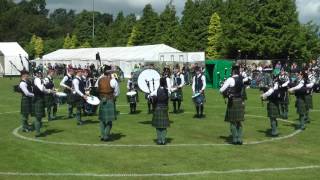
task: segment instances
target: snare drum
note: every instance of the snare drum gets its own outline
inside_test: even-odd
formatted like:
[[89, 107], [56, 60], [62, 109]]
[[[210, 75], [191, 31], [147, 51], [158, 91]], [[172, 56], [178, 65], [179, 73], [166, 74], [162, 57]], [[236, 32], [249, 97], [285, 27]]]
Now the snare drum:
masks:
[[197, 93], [193, 95], [192, 98], [195, 104], [198, 105], [198, 106], [203, 104], [205, 99], [203, 94], [199, 93]]
[[133, 104], [135, 104], [137, 101], [137, 92], [135, 91], [131, 91], [126, 94], [127, 95], [127, 99], [128, 103]]
[[55, 95], [56, 98], [55, 99], [56, 103], [61, 105], [66, 103], [67, 99], [67, 94], [63, 92], [57, 92], [55, 93], [56, 97]]
[[177, 101], [178, 99], [178, 93], [179, 92], [175, 91], [171, 93], [171, 100], [173, 101]]
[[87, 98], [86, 102], [91, 105], [96, 106], [100, 104], [100, 100], [96, 97], [95, 96], [91, 96]]

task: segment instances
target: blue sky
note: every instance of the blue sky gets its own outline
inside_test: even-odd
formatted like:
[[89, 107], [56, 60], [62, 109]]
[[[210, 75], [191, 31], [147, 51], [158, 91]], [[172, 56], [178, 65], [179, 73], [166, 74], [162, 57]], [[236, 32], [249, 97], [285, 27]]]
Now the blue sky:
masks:
[[[128, 13], [134, 13], [140, 15], [143, 8], [147, 3], [151, 3], [157, 12], [161, 12], [165, 6], [170, 0], [95, 0], [95, 4], [96, 10], [103, 12], [107, 12], [112, 14], [116, 14], [117, 12], [122, 11], [127, 14]], [[320, 0], [296, 0], [299, 13], [299, 17], [300, 21], [304, 23], [312, 20], [320, 25]], [[68, 9], [81, 10], [85, 9], [92, 10], [92, 0], [47, 0], [47, 4], [49, 9], [64, 8]], [[177, 9], [178, 14], [181, 14], [184, 6], [185, 0], [173, 0], [174, 3]]]

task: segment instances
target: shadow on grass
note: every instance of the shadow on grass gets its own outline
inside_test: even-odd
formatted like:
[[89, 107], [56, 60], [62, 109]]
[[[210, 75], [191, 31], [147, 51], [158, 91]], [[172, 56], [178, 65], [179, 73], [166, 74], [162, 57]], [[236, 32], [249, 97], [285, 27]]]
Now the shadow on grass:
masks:
[[134, 112], [133, 113], [129, 112], [130, 115], [134, 115], [141, 114], [142, 111], [141, 110], [137, 110]]
[[49, 129], [44, 132], [42, 134], [43, 137], [48, 136], [55, 134], [57, 134], [63, 132], [63, 130], [53, 129]]
[[272, 129], [269, 129], [265, 130], [257, 130], [257, 132], [265, 134], [265, 137], [273, 137], [272, 134]]
[[112, 133], [110, 136], [110, 140], [111, 142], [119, 140], [124, 137], [125, 137], [127, 136], [121, 133]]
[[100, 121], [88, 120], [84, 120], [83, 123], [84, 125], [89, 124], [98, 124], [99, 122]]
[[[139, 124], [150, 125], [152, 124], [152, 121], [143, 121], [139, 122]], [[169, 121], [170, 124], [173, 124], [175, 122], [173, 121]]]
[[228, 136], [219, 136], [220, 139], [222, 139], [227, 143], [232, 143], [232, 136], [230, 135]]

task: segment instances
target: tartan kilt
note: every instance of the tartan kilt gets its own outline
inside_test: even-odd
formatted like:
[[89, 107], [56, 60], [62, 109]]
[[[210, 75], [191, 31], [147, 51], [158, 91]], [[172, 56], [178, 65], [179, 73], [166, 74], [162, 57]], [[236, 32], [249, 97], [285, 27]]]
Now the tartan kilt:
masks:
[[161, 107], [157, 106], [153, 114], [152, 122], [152, 126], [156, 128], [168, 128], [170, 125], [168, 111], [168, 107]]
[[280, 116], [280, 114], [279, 103], [271, 101], [269, 101], [267, 105], [267, 110], [269, 119], [270, 118], [279, 118]]
[[[181, 88], [180, 88], [176, 91], [171, 93], [171, 99], [170, 97], [171, 101], [183, 101], [183, 92]], [[174, 97], [174, 93], [176, 93], [176, 97]]]
[[116, 120], [116, 116], [115, 105], [114, 99], [111, 99], [101, 98], [101, 100], [99, 108], [99, 120], [103, 122], [107, 122], [114, 121]]
[[288, 92], [285, 92], [286, 94], [282, 96], [286, 96], [282, 98], [281, 96], [279, 103], [280, 104], [289, 104], [289, 98], [290, 94], [289, 96]]
[[45, 107], [48, 108], [52, 107], [56, 102], [55, 96], [51, 94], [46, 94], [44, 98], [45, 102]]
[[295, 106], [297, 110], [297, 112], [299, 115], [303, 115], [307, 113], [307, 104], [305, 98], [305, 96], [297, 96], [296, 98], [296, 102]]
[[306, 95], [305, 98], [307, 109], [308, 110], [313, 109], [313, 102], [312, 95], [310, 94], [308, 95]]
[[230, 122], [239, 122], [244, 121], [244, 117], [245, 109], [244, 103], [242, 98], [235, 98], [233, 99], [229, 99], [225, 116], [225, 121]]
[[72, 93], [67, 93], [67, 97], [66, 100], [67, 104], [72, 105], [73, 105], [74, 102], [73, 95]]
[[32, 101], [32, 97], [30, 97], [22, 96], [21, 101], [21, 112], [20, 110], [21, 115], [26, 116], [33, 114], [33, 112], [32, 107], [33, 109]]
[[45, 104], [44, 97], [39, 96], [35, 96], [34, 98], [33, 96], [33, 103], [32, 101], [33, 108], [32, 106], [33, 114], [32, 112], [33, 117], [41, 118], [45, 117]]

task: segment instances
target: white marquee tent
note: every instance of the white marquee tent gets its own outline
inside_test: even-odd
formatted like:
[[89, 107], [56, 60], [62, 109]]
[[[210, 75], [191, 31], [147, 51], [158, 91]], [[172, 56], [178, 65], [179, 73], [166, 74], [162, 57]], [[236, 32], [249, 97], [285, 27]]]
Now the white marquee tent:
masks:
[[175, 53], [182, 52], [178, 50], [164, 44], [158, 44], [156, 45], [151, 45], [128, 47], [121, 47], [99, 48], [91, 48], [69, 49], [61, 49], [43, 56], [42, 63], [52, 63], [50, 64], [59, 63], [76, 65], [80, 65], [82, 66], [93, 63], [98, 65], [98, 61], [96, 59], [96, 53], [99, 52], [101, 58], [102, 64], [111, 64], [119, 66], [124, 72], [125, 77], [129, 76], [135, 64], [142, 63], [140, 64], [151, 62], [159, 62], [159, 53]]
[[20, 54], [21, 55], [23, 64], [27, 69], [28, 71], [28, 63], [26, 59], [24, 58], [28, 58], [28, 55], [24, 49], [16, 42], [0, 42], [0, 75], [20, 75], [19, 71], [12, 65], [13, 64], [20, 70], [24, 69], [23, 68], [20, 58]]

